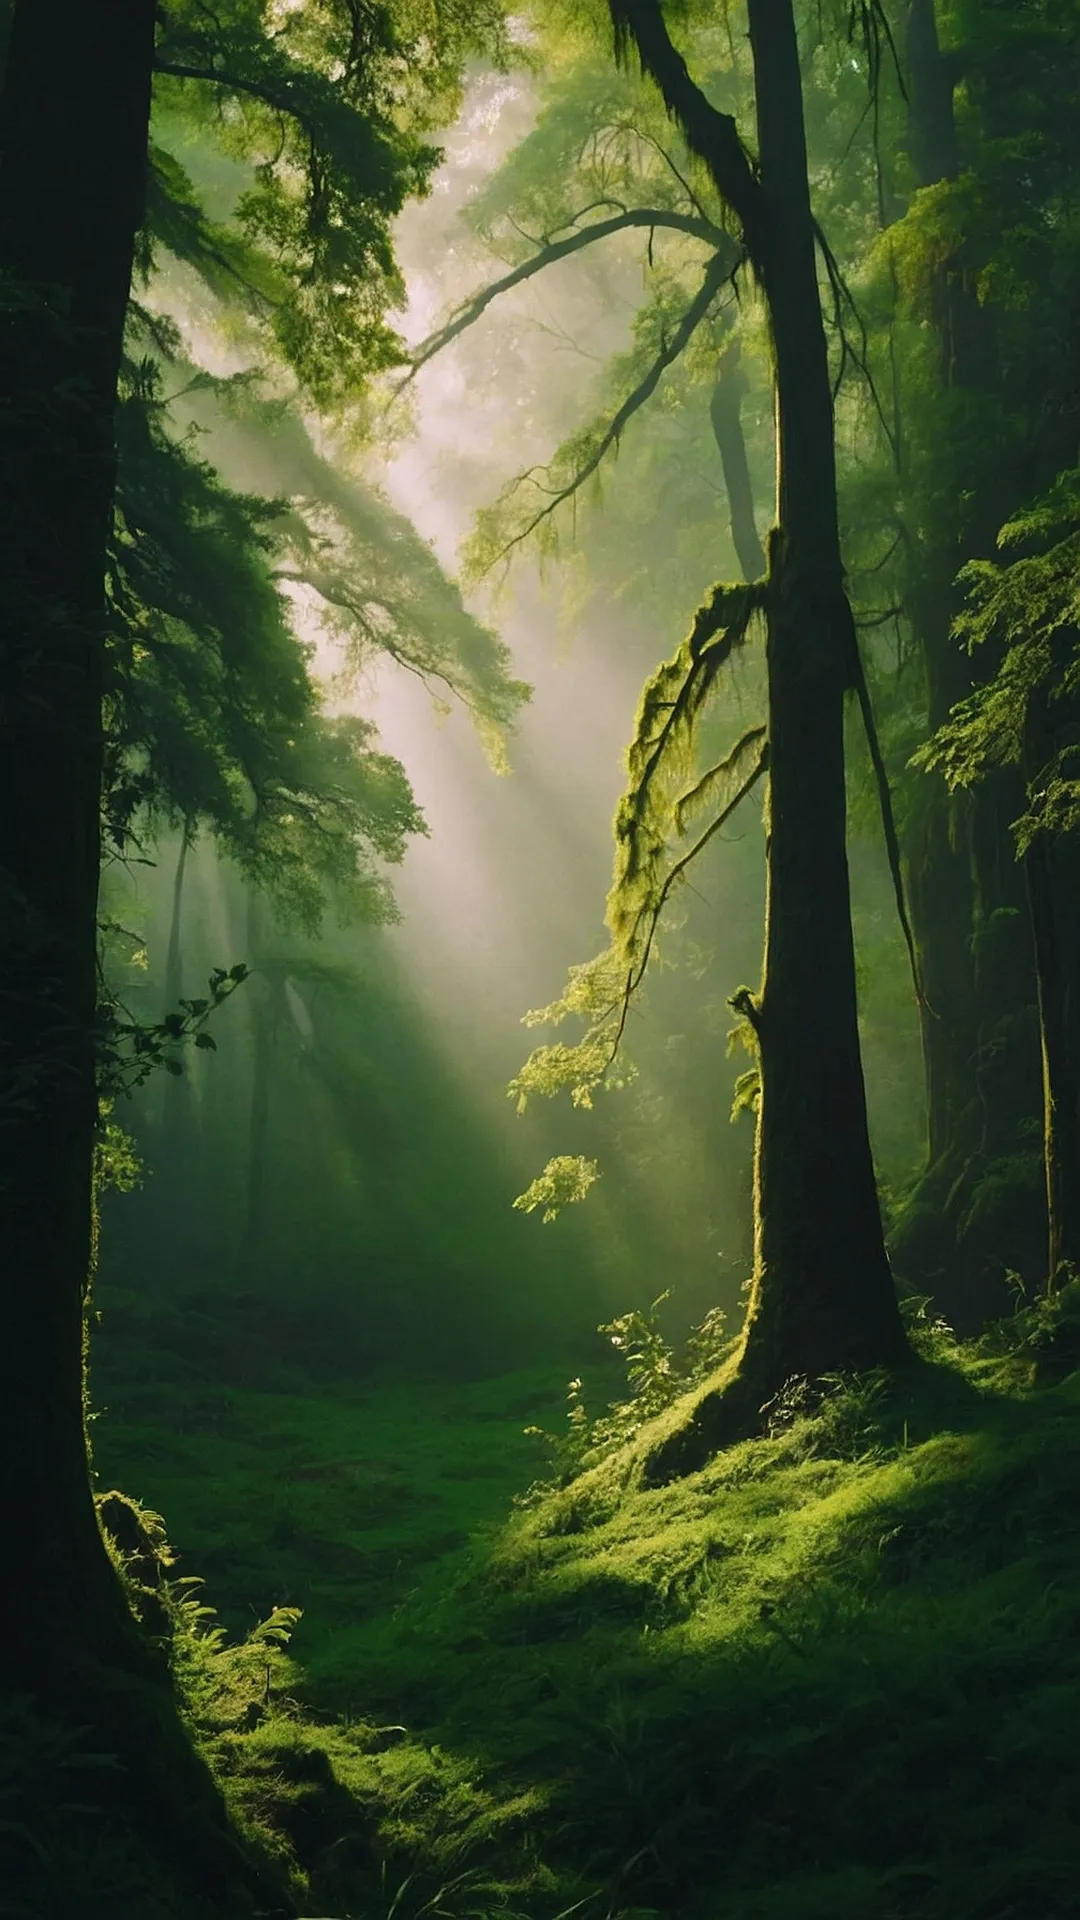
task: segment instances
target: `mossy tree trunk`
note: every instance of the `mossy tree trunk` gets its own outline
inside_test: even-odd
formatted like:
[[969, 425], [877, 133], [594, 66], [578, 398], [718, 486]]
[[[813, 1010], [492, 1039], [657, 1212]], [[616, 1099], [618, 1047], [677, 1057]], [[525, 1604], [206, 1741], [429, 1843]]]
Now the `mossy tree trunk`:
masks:
[[155, 0], [16, 0], [0, 90], [0, 850], [0, 1451], [6, 1475], [0, 1689], [33, 1694], [48, 1714], [84, 1728], [90, 1745], [118, 1757], [113, 1815], [138, 1830], [143, 1848], [169, 1861], [175, 1886], [213, 1885], [241, 1911], [254, 1879], [227, 1834], [218, 1798], [181, 1729], [164, 1660], [141, 1635], [102, 1539], [91, 1492], [84, 1421], [84, 1312], [93, 1248], [92, 1172], [96, 1118], [97, 911], [106, 551], [115, 476], [113, 415], [135, 240], [142, 213], [155, 23]]
[[793, 1376], [892, 1363], [906, 1352], [885, 1249], [869, 1139], [859, 1040], [847, 857], [843, 729], [845, 698], [858, 670], [853, 621], [845, 590], [838, 529], [832, 397], [818, 282], [797, 42], [791, 0], [748, 0], [757, 105], [758, 162], [752, 164], [732, 119], [711, 105], [670, 40], [658, 0], [611, 0], [616, 27], [628, 37], [735, 215], [769, 310], [774, 356], [777, 435], [777, 523], [770, 540], [767, 600], [770, 776], [765, 967], [761, 995], [744, 1003], [759, 1041], [762, 1087], [755, 1169], [755, 1273], [739, 1370], [727, 1391], [657, 1454], [649, 1469], [657, 1478], [692, 1467], [729, 1434], [753, 1423], [762, 1404]]

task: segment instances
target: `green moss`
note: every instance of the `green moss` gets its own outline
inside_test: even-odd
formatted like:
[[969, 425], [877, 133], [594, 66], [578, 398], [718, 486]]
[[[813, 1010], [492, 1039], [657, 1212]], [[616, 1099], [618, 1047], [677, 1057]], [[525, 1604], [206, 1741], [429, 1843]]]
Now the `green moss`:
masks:
[[[520, 1428], [558, 1400], [558, 1385], [523, 1376], [456, 1389], [371, 1386], [353, 1402], [240, 1396], [228, 1435], [164, 1434], [138, 1489], [167, 1511], [190, 1450], [231, 1470], [187, 1482], [183, 1543], [195, 1561], [219, 1553], [233, 1611], [249, 1584], [267, 1601], [310, 1588], [312, 1603], [294, 1641], [298, 1665], [276, 1646], [207, 1644], [179, 1663], [195, 1721], [240, 1822], [286, 1864], [310, 1911], [371, 1916], [674, 1916], [689, 1920], [1061, 1920], [1080, 1913], [1074, 1885], [1075, 1725], [1080, 1689], [1080, 1376], [1053, 1377], [1067, 1362], [1073, 1311], [1067, 1300], [1037, 1308], [1014, 1337], [954, 1351], [939, 1328], [921, 1334], [929, 1355], [898, 1380], [838, 1381], [811, 1414], [794, 1397], [776, 1412], [773, 1435], [730, 1448], [696, 1473], [657, 1489], [642, 1484], [642, 1463], [659, 1434], [688, 1415], [682, 1402], [565, 1485], [535, 1488], [507, 1518], [508, 1494], [531, 1470]], [[115, 1415], [110, 1473], [131, 1485], [120, 1456], [123, 1431]], [[261, 1510], [244, 1502], [259, 1487], [274, 1490]], [[131, 1437], [154, 1438], [148, 1407]]]

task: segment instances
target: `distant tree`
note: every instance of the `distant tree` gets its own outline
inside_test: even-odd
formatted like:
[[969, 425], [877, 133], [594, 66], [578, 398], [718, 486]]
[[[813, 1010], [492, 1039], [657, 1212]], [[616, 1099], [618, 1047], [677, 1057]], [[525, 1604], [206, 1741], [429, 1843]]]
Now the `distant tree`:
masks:
[[998, 536], [1004, 559], [972, 561], [961, 576], [968, 600], [957, 621], [958, 634], [976, 654], [986, 648], [1001, 662], [995, 674], [955, 707], [923, 755], [928, 764], [941, 770], [951, 788], [974, 786], [1003, 767], [1016, 768], [1022, 777], [1026, 807], [1012, 824], [1028, 895], [1037, 982], [1043, 1077], [1043, 1150], [1048, 1222], [1048, 1283], [1054, 1287], [1080, 1272], [1080, 1009], [1076, 1000], [1080, 973], [1080, 474], [1074, 469], [1061, 475], [1051, 492], [1013, 517]]
[[892, 1252], [902, 1281], [933, 1296], [948, 1317], [967, 1330], [1006, 1308], [1008, 1270], [1042, 1271], [1047, 1228], [1038, 1165], [1039, 1060], [1036, 971], [1025, 882], [1010, 825], [1025, 807], [1020, 769], [998, 764], [968, 791], [950, 790], [940, 770], [910, 756], [1002, 663], [999, 635], [970, 652], [962, 640], [963, 568], [994, 556], [998, 529], [1023, 498], [1036, 498], [1074, 458], [1078, 423], [1075, 359], [1078, 79], [1076, 23], [1071, 8], [1037, 4], [1020, 10], [901, 0], [885, 8], [875, 91], [870, 208], [866, 165], [841, 167], [828, 229], [844, 235], [843, 265], [860, 304], [889, 438], [852, 419], [841, 480], [851, 577], [877, 608], [890, 648], [879, 646], [876, 684], [898, 796], [907, 884], [923, 986], [920, 1004], [928, 1119], [926, 1161], [893, 1216]]

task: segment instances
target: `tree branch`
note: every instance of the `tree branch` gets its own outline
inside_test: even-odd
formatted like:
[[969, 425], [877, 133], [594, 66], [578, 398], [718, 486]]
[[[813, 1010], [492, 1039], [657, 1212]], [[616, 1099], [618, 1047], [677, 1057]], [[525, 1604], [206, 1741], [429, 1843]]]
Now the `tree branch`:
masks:
[[699, 292], [684, 313], [670, 340], [664, 344], [643, 379], [619, 407], [593, 451], [564, 486], [560, 487], [521, 531], [514, 535], [491, 560], [485, 571], [498, 564], [517, 546], [529, 539], [539, 526], [575, 495], [598, 468], [610, 448], [617, 443], [630, 420], [648, 402], [665, 370], [681, 355], [697, 327], [706, 316], [715, 297], [734, 269], [730, 255], [717, 253], [708, 264]]
[[691, 235], [712, 247], [716, 252], [727, 251], [730, 259], [723, 278], [729, 277], [738, 263], [738, 249], [727, 233], [707, 219], [663, 209], [634, 208], [579, 230], [560, 240], [543, 245], [536, 254], [503, 277], [480, 290], [460, 306], [443, 327], [418, 345], [408, 372], [395, 392], [400, 392], [429, 360], [473, 324], [497, 297], [519, 285], [547, 267], [618, 231], [663, 228]]
[[707, 165], [715, 185], [740, 222], [749, 254], [756, 257], [761, 195], [756, 169], [740, 138], [734, 118], [714, 107], [700, 87], [691, 79], [685, 62], [668, 34], [659, 0], [608, 0], [620, 57], [632, 40], [642, 68], [658, 87], [669, 115], [680, 128], [691, 150]]
[[[689, 849], [672, 865], [656, 898], [647, 908], [643, 908], [638, 925], [647, 918], [648, 924], [644, 945], [638, 962], [628, 970], [621, 999], [620, 1014], [607, 1065], [612, 1066], [617, 1057], [625, 1029], [632, 1000], [644, 978], [662, 913], [675, 884], [711, 840], [728, 822], [769, 768], [769, 741], [764, 740], [751, 770], [730, 800]], [[760, 737], [765, 729], [754, 729], [738, 744], [743, 747], [753, 738]]]
[[[639, 770], [636, 784], [639, 794], [646, 796], [678, 728], [689, 720], [692, 703], [699, 699], [700, 689], [695, 673], [707, 662], [709, 682], [714, 682], [718, 673], [746, 639], [752, 618], [763, 604], [761, 586], [733, 586], [722, 583], [713, 589], [708, 600], [697, 610], [686, 645], [690, 666], [676, 697], [670, 704], [665, 721], [656, 735], [640, 742], [649, 752]], [[642, 700], [647, 699], [650, 683]]]
[[349, 593], [344, 585], [313, 569], [295, 568], [276, 568], [274, 580], [308, 587], [328, 606], [335, 607], [348, 614], [361, 628], [372, 646], [383, 653], [399, 667], [418, 678], [433, 698], [438, 698], [431, 684], [434, 680], [445, 686], [449, 694], [475, 715], [481, 712], [480, 702], [453, 679], [449, 672], [429, 664], [422, 664], [408, 655], [400, 641], [395, 640], [392, 633], [374, 626], [365, 613], [365, 604], [381, 610], [400, 630], [400, 612], [386, 599], [373, 592], [361, 598]]
[[222, 87], [231, 92], [246, 94], [267, 106], [294, 119], [311, 139], [315, 139], [315, 130], [310, 115], [299, 102], [287, 81], [277, 89], [266, 82], [248, 80], [236, 74], [209, 67], [190, 66], [177, 62], [158, 60], [155, 64], [154, 72], [180, 79], [193, 80]]

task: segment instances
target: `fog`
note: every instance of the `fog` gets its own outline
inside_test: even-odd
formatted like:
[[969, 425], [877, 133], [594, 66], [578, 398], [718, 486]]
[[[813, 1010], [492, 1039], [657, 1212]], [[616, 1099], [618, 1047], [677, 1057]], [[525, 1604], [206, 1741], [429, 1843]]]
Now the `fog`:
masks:
[[[471, 612], [501, 635], [532, 694], [507, 738], [501, 771], [459, 699], [370, 649], [357, 669], [306, 588], [291, 589], [297, 630], [312, 648], [331, 709], [375, 720], [381, 749], [401, 759], [428, 827], [391, 875], [400, 924], [374, 931], [324, 924], [321, 945], [262, 918], [261, 954], [252, 950], [252, 913], [204, 838], [193, 855], [185, 914], [187, 975], [242, 957], [256, 968], [245, 1006], [222, 1014], [216, 1058], [187, 1061], [184, 1092], [150, 1086], [137, 1096], [135, 1132], [148, 1169], [143, 1190], [110, 1208], [104, 1275], [128, 1287], [149, 1264], [180, 1292], [249, 1283], [255, 1268], [271, 1291], [349, 1296], [353, 1309], [386, 1322], [371, 1351], [388, 1360], [408, 1338], [406, 1301], [479, 1351], [489, 1330], [500, 1357], [538, 1340], [580, 1347], [598, 1317], [672, 1290], [672, 1315], [684, 1325], [718, 1303], [735, 1312], [749, 1260], [752, 1125], [747, 1113], [729, 1123], [732, 1089], [746, 1057], [729, 1058], [727, 994], [759, 977], [763, 913], [760, 802], [753, 797], [703, 858], [669, 914], [658, 962], [630, 1017], [622, 1063], [632, 1081], [582, 1113], [564, 1099], [517, 1114], [505, 1089], [539, 1035], [522, 1027], [522, 1015], [559, 997], [568, 969], [602, 949], [614, 810], [643, 678], [677, 645], [710, 582], [737, 572], [707, 419], [701, 473], [692, 476], [695, 535], [683, 565], [682, 503], [659, 499], [642, 535], [671, 593], [659, 609], [589, 560], [620, 486], [640, 484], [620, 448], [559, 522], [555, 556], [519, 551], [466, 591]], [[558, 264], [504, 296], [406, 383], [391, 378], [377, 395], [368, 449], [359, 457], [313, 416], [305, 425], [321, 458], [380, 489], [455, 576], [476, 517], [517, 473], [549, 459], [561, 440], [606, 402], [604, 366], [626, 347], [642, 288], [641, 261], [621, 236]], [[428, 197], [408, 204], [395, 233], [408, 302], [397, 319], [410, 346], [422, 342], [466, 296], [506, 271], [468, 218], [475, 198], [536, 117], [528, 77], [476, 76]], [[195, 388], [175, 400], [178, 422], [191, 421], [230, 484], [273, 496], [299, 485], [270, 427], [241, 426]], [[896, 1068], [910, 1041], [890, 1009], [865, 1032], [879, 1152], [888, 1172], [905, 1171], [918, 1146], [918, 1102]], [[243, 335], [226, 328], [191, 275], [169, 266], [150, 296], [179, 326], [192, 360], [229, 376], [247, 365]], [[512, 1211], [512, 1201], [555, 1153], [596, 1159], [602, 1176], [584, 1204], [548, 1224]], [[156, 868], [128, 875], [129, 914], [149, 927], [150, 975], [130, 991], [158, 1009], [175, 845], [164, 841]], [[895, 946], [884, 863], [873, 836], [854, 850], [858, 922], [876, 951]], [[753, 399], [748, 425], [761, 529], [768, 523], [771, 450], [767, 392]], [[734, 673], [718, 725], [735, 733], [760, 714], [754, 663]], [[327, 963], [363, 981], [358, 1002], [328, 1012]], [[627, 430], [638, 455], [668, 429], [648, 408]], [[277, 1015], [259, 1007], [275, 968], [285, 984]], [[405, 1139], [387, 1179], [387, 1140]], [[350, 1080], [350, 1093], [327, 1094], [333, 1073]], [[271, 1045], [267, 1088], [256, 1064]], [[388, 1037], [372, 1052], [371, 1021]], [[255, 1146], [254, 1109], [268, 1143]], [[177, 1116], [190, 1136], [178, 1151]]]

